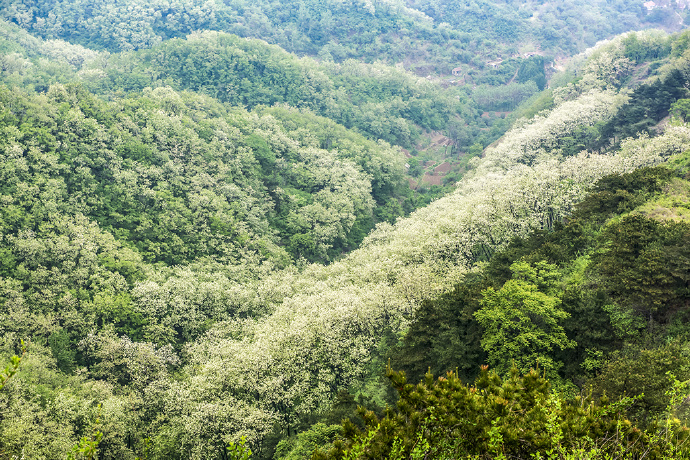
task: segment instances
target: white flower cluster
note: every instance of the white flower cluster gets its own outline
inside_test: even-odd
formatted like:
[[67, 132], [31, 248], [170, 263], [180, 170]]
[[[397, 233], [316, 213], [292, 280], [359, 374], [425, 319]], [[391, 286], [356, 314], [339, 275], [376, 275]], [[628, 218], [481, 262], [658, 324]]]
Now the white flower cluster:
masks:
[[[220, 414], [231, 400], [256, 422], [252, 432], [256, 437], [274, 422], [289, 426], [298, 416], [323, 409], [331, 394], [358, 381], [382, 330], [391, 325], [402, 328], [421, 300], [435, 296], [452, 286], [478, 261], [506, 245], [513, 236], [526, 236], [531, 230], [548, 228], [568, 214], [596, 180], [610, 173], [619, 173], [662, 162], [670, 155], [690, 147], [690, 129], [674, 127], [659, 137], [624, 141], [619, 152], [583, 153], [567, 158], [550, 149], [557, 138], [582, 125], [589, 125], [610, 115], [621, 99], [609, 92], [591, 92], [574, 101], [564, 103], [549, 114], [509, 133], [504, 141], [486, 154], [474, 173], [463, 180], [454, 194], [445, 197], [393, 225], [382, 224], [367, 238], [360, 249], [330, 266], [308, 266], [298, 273], [291, 269], [260, 281], [260, 294], [272, 313], [262, 319], [220, 323], [187, 351], [194, 357], [189, 369], [195, 382], [178, 402], [197, 424], [212, 404]], [[228, 427], [238, 422], [227, 419]]]

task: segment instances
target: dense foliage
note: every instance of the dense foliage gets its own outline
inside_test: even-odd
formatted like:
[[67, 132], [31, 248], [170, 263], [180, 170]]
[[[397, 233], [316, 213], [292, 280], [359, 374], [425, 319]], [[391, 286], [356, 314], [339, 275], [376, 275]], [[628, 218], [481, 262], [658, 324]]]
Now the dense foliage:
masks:
[[140, 91], [145, 86], [165, 83], [179, 89], [186, 89], [208, 94], [224, 102], [252, 108], [258, 105], [272, 106], [279, 103], [286, 103], [293, 107], [306, 108], [350, 128], [355, 128], [374, 137], [409, 147], [419, 127], [429, 130], [441, 130], [465, 107], [457, 98], [457, 92], [445, 91], [427, 80], [415, 78], [401, 70], [380, 65], [366, 65], [349, 60], [341, 64], [320, 64], [308, 59], [301, 60], [279, 48], [270, 46], [257, 40], [247, 40], [227, 34], [206, 33], [192, 35], [185, 40], [170, 40], [151, 49], [127, 56], [128, 62], [122, 63], [120, 57], [108, 63], [105, 71], [109, 78], [98, 83], [100, 91], [119, 89]]
[[387, 375], [399, 393], [397, 411], [389, 408], [382, 419], [360, 407], [360, 413], [367, 425], [362, 431], [347, 419], [343, 425], [343, 439], [334, 439], [329, 453], [317, 452], [312, 458], [380, 459], [429, 458], [437, 459], [520, 458], [688, 458], [690, 450], [682, 446], [690, 433], [688, 429], [671, 420], [666, 424], [661, 423], [648, 431], [642, 431], [621, 415], [629, 399], [612, 405], [605, 396], [595, 402], [590, 395], [567, 400], [550, 390], [548, 381], [535, 370], [521, 376], [515, 367], [505, 379], [483, 366], [473, 385], [465, 385], [452, 370], [436, 381], [430, 373], [417, 385], [408, 384], [404, 373], [387, 370]]
[[[690, 228], [685, 220], [649, 218], [675, 211], [680, 196], [687, 196], [690, 184], [666, 168], [659, 167], [603, 177], [569, 217], [550, 232], [540, 231], [511, 242], [504, 250], [495, 254], [484, 268], [456, 285], [454, 290], [436, 300], [423, 302], [400, 347], [391, 349], [392, 356], [420, 385], [408, 385], [405, 374], [388, 370], [388, 376], [399, 393], [398, 412], [389, 409], [383, 418], [360, 408], [366, 428], [357, 428], [348, 421], [343, 425], [342, 437], [328, 439], [329, 458], [406, 458], [417, 455], [429, 458], [469, 458], [473, 455], [524, 458], [536, 455], [581, 458], [686, 458], [690, 453], [684, 441], [688, 411], [684, 388], [690, 375], [690, 353], [686, 343]], [[606, 400], [601, 408], [546, 391], [545, 374], [564, 391], [570, 382], [588, 378], [590, 388]], [[630, 395], [637, 396], [612, 410], [606, 408], [610, 397], [614, 400]], [[479, 375], [474, 374], [480, 363], [489, 361], [496, 369], [492, 375], [483, 367]], [[477, 378], [474, 386], [463, 386], [460, 375], [467, 379]], [[433, 379], [431, 372], [449, 372], [445, 378]], [[527, 370], [523, 378], [515, 365]], [[539, 375], [528, 369], [540, 367]], [[631, 420], [616, 419], [624, 414]]]
[[[249, 4], [239, 1], [153, 1], [143, 4], [128, 0], [120, 0], [106, 4], [87, 0], [75, 2], [40, 2], [32, 0], [4, 0], [0, 5], [1, 15], [36, 35], [49, 39], [63, 39], [90, 47], [118, 51], [147, 48], [171, 38], [178, 38], [199, 30], [223, 31], [245, 37], [260, 38], [292, 52], [315, 55], [340, 62], [350, 58], [368, 61], [384, 60], [388, 63], [405, 62], [406, 68], [431, 69], [448, 74], [452, 68], [462, 64], [468, 69], [484, 70], [486, 58], [509, 57], [523, 47], [520, 52], [535, 51], [540, 48], [553, 55], [559, 52], [574, 54], [594, 45], [598, 40], [631, 30], [652, 26], [678, 27], [680, 8], [673, 3], [648, 13], [637, 0], [619, 0], [614, 2], [570, 0], [556, 4], [539, 0], [531, 1], [502, 0], [498, 1], [392, 0], [373, 2], [368, 0], [283, 2], [263, 0]], [[492, 79], [501, 72], [486, 72]]]
[[[530, 338], [514, 340], [528, 347], [529, 353], [500, 350], [493, 364], [504, 371], [525, 358], [524, 370], [539, 361], [544, 369], [553, 368], [553, 360], [558, 359], [562, 375], [572, 379], [596, 365], [596, 357], [621, 346], [622, 341], [640, 333], [641, 329], [673, 324], [685, 316], [687, 272], [690, 268], [690, 260], [685, 252], [690, 230], [686, 222], [662, 222], [637, 214], [609, 222], [610, 217], [641, 208], [646, 209], [666, 187], [687, 187], [687, 182], [672, 178], [670, 170], [658, 167], [641, 169], [626, 175], [607, 176], [599, 181], [592, 193], [579, 204], [564, 224], [559, 224], [552, 232], [536, 232], [528, 238], [515, 240], [503, 251], [495, 255], [484, 270], [456, 286], [453, 292], [422, 306], [406, 337], [401, 353], [402, 362], [413, 379], [421, 378], [430, 362], [434, 372], [441, 372], [458, 367], [469, 372], [490, 358], [495, 345], [510, 347], [512, 342], [507, 336], [496, 342], [499, 333], [490, 330], [489, 325], [505, 327], [513, 333], [528, 333]], [[541, 354], [529, 355], [540, 350], [532, 342], [545, 333], [546, 340], [555, 341], [563, 333], [575, 343], [558, 349], [546, 348]], [[505, 297], [511, 300], [506, 304], [519, 307], [529, 298], [533, 305], [526, 312], [510, 310], [510, 317], [497, 322], [489, 319], [503, 311], [494, 304]], [[444, 337], [469, 337], [467, 341], [454, 344], [444, 341]], [[445, 331], [430, 342], [429, 330]], [[532, 321], [522, 322], [524, 313], [530, 315]], [[525, 328], [542, 328], [538, 333]], [[477, 339], [483, 335], [480, 348]], [[674, 329], [673, 337], [681, 332]]]
[[509, 120], [483, 117], [484, 109], [515, 109], [538, 90], [531, 80], [498, 88], [485, 85], [471, 94], [466, 88], [448, 85], [441, 81], [418, 78], [400, 68], [349, 60], [339, 63], [302, 59], [261, 41], [244, 39], [228, 34], [207, 32], [192, 34], [185, 39], [170, 40], [146, 50], [109, 55], [59, 40], [40, 41], [8, 23], [0, 23], [0, 49], [5, 48], [8, 54], [1, 57], [0, 75], [6, 84], [33, 88], [44, 93], [51, 84], [79, 81], [91, 92], [110, 98], [121, 97], [123, 92], [139, 92], [146, 88], [171, 86], [176, 90], [191, 90], [204, 93], [221, 101], [250, 108], [286, 104], [311, 111], [357, 131], [374, 140], [382, 139], [409, 149], [422, 148], [423, 134], [437, 130], [447, 131], [453, 146], [451, 153], [467, 152], [477, 142], [481, 148], [496, 139], [509, 127]]
[[[336, 3], [327, 15], [320, 2], [240, 4], [224, 3], [79, 4], [6, 2], [0, 12], [43, 40], [8, 22], [0, 25], [0, 364], [0, 458], [94, 457], [126, 459], [307, 458], [318, 448], [337, 456], [554, 456], [641, 453], [680, 458], [684, 448], [690, 356], [687, 345], [689, 155], [689, 36], [650, 32], [621, 36], [581, 56], [545, 90], [549, 57], [509, 57], [498, 68], [452, 76], [455, 81], [421, 79], [400, 68], [351, 60], [415, 34], [406, 56], [437, 40], [420, 62], [465, 43], [474, 51], [492, 49], [494, 37], [431, 22], [459, 8], [470, 22], [476, 3]], [[455, 145], [464, 173], [452, 191], [424, 207], [429, 196], [411, 191], [405, 171], [422, 176], [426, 145]], [[496, 27], [485, 32], [522, 41], [536, 32], [527, 23], [558, 22], [550, 4], [533, 4], [534, 17], [509, 17], [513, 2], [496, 2], [486, 11]], [[239, 31], [239, 18], [252, 26], [241, 34], [269, 37], [319, 58], [297, 57], [273, 45], [205, 28]], [[358, 43], [351, 55], [334, 56], [332, 51], [361, 39], [349, 30], [366, 30], [373, 44]], [[628, 2], [599, 2], [592, 7], [625, 13]], [[392, 389], [382, 373], [389, 359], [416, 387], [391, 370]], [[607, 35], [615, 25], [606, 21], [587, 36]], [[579, 389], [592, 387], [592, 399], [572, 399]], [[488, 113], [484, 110], [515, 110], [513, 115]], [[286, 29], [270, 26], [281, 17]], [[483, 148], [511, 127], [500, 141]]]
[[[103, 103], [77, 86], [54, 86], [44, 95], [22, 95], [2, 89], [4, 146], [2, 192], [4, 199], [2, 227], [8, 237], [22, 230], [41, 234], [40, 222], [51, 212], [86, 215], [115, 236], [134, 245], [147, 261], [177, 264], [211, 256], [218, 261], [234, 263], [255, 253], [258, 260], [273, 260], [280, 265], [286, 263], [276, 243], [288, 248], [296, 259], [327, 260], [344, 250], [355, 247], [375, 222], [373, 208], [377, 200], [383, 207], [391, 199], [404, 199], [402, 156], [391, 147], [351, 135], [323, 149], [315, 134], [307, 138], [297, 132], [291, 138], [275, 117], [228, 110], [211, 100], [162, 88], [113, 103]], [[336, 129], [333, 125], [313, 117], [306, 119], [326, 131]], [[306, 120], [300, 111], [283, 112], [283, 120]], [[34, 190], [28, 184], [44, 184]]]

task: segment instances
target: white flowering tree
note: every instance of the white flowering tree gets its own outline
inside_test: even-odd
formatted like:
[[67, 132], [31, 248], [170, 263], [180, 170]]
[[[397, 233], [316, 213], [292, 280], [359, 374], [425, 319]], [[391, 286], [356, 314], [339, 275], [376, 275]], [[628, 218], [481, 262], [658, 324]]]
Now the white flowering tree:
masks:
[[[263, 278], [257, 288], [268, 305], [268, 317], [217, 324], [189, 350], [193, 359], [188, 368], [200, 396], [189, 397], [188, 409], [192, 414], [202, 401], [220, 403], [236, 397], [273, 418], [287, 433], [303, 416], [328, 409], [328, 402], [337, 390], [354, 384], [363, 374], [381, 330], [391, 325], [401, 329], [423, 299], [434, 297], [460, 279], [476, 263], [508, 243], [513, 236], [525, 236], [533, 229], [547, 229], [568, 214], [596, 180], [608, 174], [628, 172], [638, 167], [657, 164], [690, 146], [690, 129], [674, 128], [655, 138], [644, 137], [623, 142], [619, 151], [594, 153], [586, 152], [564, 158], [554, 146], [557, 139], [580, 125], [606, 119], [623, 99], [610, 92], [591, 92], [578, 99], [561, 104], [554, 111], [510, 132], [502, 143], [487, 152], [474, 171], [459, 183], [456, 192], [392, 224], [382, 224], [367, 238], [361, 248], [329, 266], [307, 266], [300, 272], [286, 271]], [[543, 306], [556, 309], [555, 303], [544, 297]], [[557, 348], [570, 346], [565, 342], [552, 345]]]

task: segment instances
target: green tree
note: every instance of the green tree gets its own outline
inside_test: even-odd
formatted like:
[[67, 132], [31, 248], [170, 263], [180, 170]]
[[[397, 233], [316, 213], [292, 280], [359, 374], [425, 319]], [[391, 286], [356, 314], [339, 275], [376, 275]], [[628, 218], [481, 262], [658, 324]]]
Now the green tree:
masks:
[[531, 80], [535, 82], [540, 91], [544, 89], [547, 82], [544, 69], [544, 57], [536, 55], [522, 61], [518, 70], [517, 77], [517, 82], [524, 83]]
[[246, 445], [246, 437], [242, 436], [239, 442], [235, 443], [234, 442], [230, 442], [227, 447], [227, 456], [228, 460], [249, 460], [252, 454], [252, 450]]
[[623, 307], [631, 310], [651, 321], [664, 321], [674, 308], [685, 301], [689, 277], [690, 255], [687, 242], [690, 237], [690, 225], [684, 222], [661, 222], [639, 215], [630, 215], [606, 227], [603, 233], [606, 243], [604, 247], [593, 256], [593, 269], [601, 285], [610, 297]]
[[686, 122], [690, 120], [690, 99], [685, 98], [678, 100], [671, 105], [671, 114], [674, 117]]
[[[99, 453], [98, 448], [104, 434], [100, 430], [100, 419], [96, 418], [94, 425], [93, 423], [92, 432], [89, 436], [84, 436], [79, 440], [77, 444], [73, 446], [72, 451], [67, 455], [67, 460], [94, 460], [99, 458]], [[98, 408], [99, 416], [100, 418], [101, 406], [99, 403]]]
[[341, 425], [327, 425], [323, 423], [316, 423], [308, 430], [298, 434], [297, 436], [288, 438], [280, 441], [276, 448], [274, 459], [279, 460], [302, 460], [309, 457], [317, 448], [322, 448], [328, 445], [341, 431]]
[[366, 425], [362, 431], [349, 420], [343, 421], [343, 438], [335, 441], [329, 451], [316, 451], [312, 459], [394, 459], [567, 458], [569, 453], [578, 452], [585, 458], [638, 458], [643, 453], [657, 459], [678, 457], [663, 455], [674, 452], [687, 456], [687, 448], [682, 446], [689, 433], [687, 427], [675, 425], [666, 431], [668, 437], [658, 436], [654, 429], [647, 433], [642, 432], [619, 414], [629, 402], [629, 398], [613, 404], [603, 397], [597, 401], [588, 396], [567, 400], [552, 392], [548, 381], [533, 370], [522, 376], [514, 367], [505, 379], [483, 365], [473, 385], [464, 384], [453, 371], [435, 380], [430, 372], [418, 385], [408, 384], [404, 372], [396, 372], [389, 368], [386, 373], [399, 395], [397, 410], [391, 409], [381, 418], [361, 407], [359, 412]]
[[424, 301], [415, 313], [414, 318], [401, 344], [394, 352], [392, 359], [394, 366], [404, 370], [411, 381], [419, 381], [429, 370], [435, 374], [442, 375], [449, 370], [455, 370], [461, 378], [470, 380], [475, 377], [480, 364], [486, 363], [486, 355], [480, 345], [482, 330], [473, 314], [479, 309], [483, 291], [490, 284], [486, 277], [474, 277], [468, 276], [450, 292], [437, 299]]
[[18, 371], [23, 357], [26, 352], [26, 347], [23, 340], [21, 342], [22, 351], [21, 355], [14, 355], [10, 358], [10, 362], [0, 374], [0, 390], [2, 390], [7, 383], [7, 381], [15, 375]]
[[[663, 416], [664, 412], [671, 403], [671, 389], [675, 378], [685, 381], [690, 379], [690, 351], [683, 341], [677, 340], [671, 343], [656, 347], [652, 343], [647, 346], [627, 345], [622, 350], [612, 353], [599, 374], [588, 381], [596, 394], [605, 394], [614, 400], [628, 395], [636, 397], [634, 402], [626, 410], [627, 417], [643, 426], [653, 422]], [[686, 401], [679, 407], [680, 411], [676, 415], [686, 424], [690, 419], [690, 407]]]
[[562, 364], [554, 360], [553, 351], [571, 348], [575, 345], [566, 335], [561, 323], [570, 315], [561, 308], [561, 300], [553, 294], [554, 283], [559, 275], [554, 265], [540, 262], [532, 266], [524, 262], [516, 262], [510, 267], [514, 277], [507, 281], [498, 291], [491, 287], [483, 291], [482, 307], [474, 315], [484, 330], [481, 342], [482, 348], [488, 353], [488, 362], [504, 375], [514, 366], [523, 373], [536, 366], [542, 368], [550, 376], [554, 377]]

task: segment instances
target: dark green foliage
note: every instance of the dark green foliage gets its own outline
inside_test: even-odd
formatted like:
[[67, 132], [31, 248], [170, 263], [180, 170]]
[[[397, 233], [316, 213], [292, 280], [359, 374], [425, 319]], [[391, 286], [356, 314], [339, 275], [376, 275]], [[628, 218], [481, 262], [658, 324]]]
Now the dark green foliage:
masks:
[[522, 61], [517, 74], [517, 82], [524, 83], [528, 81], [534, 81], [540, 91], [544, 89], [547, 83], [544, 68], [544, 57], [536, 55]]
[[591, 147], [598, 139], [603, 123], [599, 122], [594, 126], [585, 126], [575, 129], [570, 136], [565, 136], [558, 139], [558, 144], [565, 156], [570, 156], [575, 155]]
[[132, 305], [130, 296], [127, 294], [112, 295], [105, 293], [96, 295], [91, 304], [93, 311], [89, 313], [94, 315], [95, 323], [99, 329], [110, 325], [116, 333], [124, 335], [135, 341], [143, 340], [143, 328], [147, 323], [147, 319]]
[[[514, 240], [503, 250], [495, 254], [479, 275], [469, 277], [452, 291], [436, 300], [425, 302], [416, 314], [401, 347], [393, 352], [393, 363], [417, 380], [430, 368], [436, 374], [456, 369], [462, 378], [473, 378], [472, 371], [488, 357], [478, 345], [483, 333], [474, 316], [481, 306], [482, 291], [488, 287], [498, 290], [514, 276], [512, 265], [516, 260], [538, 265], [544, 261], [560, 266], [569, 281], [560, 283], [554, 294], [560, 298], [561, 309], [569, 315], [560, 321], [566, 336], [573, 342], [574, 347], [550, 351], [549, 358], [562, 363], [561, 375], [582, 381], [603, 364], [602, 356], [620, 347], [627, 334], [634, 330], [635, 316], [626, 316], [626, 311], [666, 324], [685, 312], [688, 295], [688, 224], [672, 222], [662, 223], [639, 216], [627, 217], [604, 226], [607, 220], [619, 214], [629, 212], [659, 194], [675, 174], [666, 167], [654, 167], [602, 178], [566, 221], [555, 225], [553, 231], [535, 231], [527, 238]], [[614, 302], [626, 310], [610, 310]]]
[[286, 249], [297, 259], [304, 259], [310, 262], [314, 262], [318, 261], [320, 257], [318, 253], [316, 244], [311, 236], [307, 234], [296, 233], [289, 238], [289, 242]]
[[569, 220], [590, 220], [597, 223], [602, 223], [611, 216], [628, 212], [640, 205], [655, 194], [661, 192], [663, 186], [669, 182], [674, 174], [672, 170], [664, 167], [656, 167], [652, 168], [642, 168], [627, 174], [619, 175], [615, 174], [604, 177], [596, 183], [591, 193], [577, 205], [575, 211]]
[[288, 51], [338, 62], [351, 58], [369, 62], [382, 59], [389, 63], [408, 62], [423, 72], [433, 71], [445, 73], [460, 63], [479, 68], [472, 73], [481, 76], [485, 59], [497, 55], [510, 56], [520, 44], [533, 42], [552, 53], [574, 54], [594, 45], [598, 40], [660, 22], [668, 28], [678, 28], [677, 7], [657, 8], [647, 17], [638, 1], [624, 0], [593, 5], [582, 0], [568, 0], [557, 3], [500, 1], [447, 1], [411, 0], [404, 4], [412, 10], [384, 2], [375, 2], [364, 4], [307, 0], [287, 4], [270, 0], [260, 0], [250, 5], [234, 0], [219, 3], [168, 1], [143, 4], [122, 0], [104, 4], [91, 0], [78, 0], [69, 3], [28, 0], [4, 0], [1, 5], [2, 17], [43, 38], [59, 38], [98, 49], [107, 49], [113, 52], [147, 48], [172, 38], [179, 38], [198, 30], [216, 30], [259, 39], [279, 45]]
[[418, 178], [423, 172], [423, 167], [421, 162], [416, 158], [412, 158], [408, 160], [409, 168], [408, 173], [413, 177]]
[[597, 371], [601, 363], [601, 357], [620, 346], [620, 342], [612, 325], [609, 312], [604, 308], [609, 300], [602, 291], [583, 289], [581, 285], [574, 284], [566, 287], [561, 297], [563, 310], [569, 313], [569, 317], [563, 320], [562, 324], [567, 336], [573, 339], [574, 347], [554, 354], [557, 360], [564, 364], [560, 373], [573, 380], [579, 385], [583, 383], [585, 377]]
[[[350, 60], [340, 65], [330, 64], [319, 65], [313, 61], [301, 60], [279, 48], [257, 40], [248, 40], [230, 34], [208, 33], [203, 35], [167, 41], [151, 49], [132, 54], [124, 63], [121, 56], [114, 56], [105, 70], [112, 90], [140, 91], [147, 86], [166, 84], [178, 89], [184, 89], [206, 94], [229, 104], [251, 108], [285, 103], [293, 107], [307, 108], [320, 115], [325, 116], [348, 128], [356, 128], [372, 137], [409, 147], [418, 134], [416, 126], [430, 130], [442, 130], [463, 106], [455, 94], [436, 85], [422, 85], [403, 72], [393, 69], [369, 68]], [[330, 148], [326, 139], [325, 148]]]
[[301, 432], [297, 436], [285, 439], [278, 444], [273, 458], [277, 460], [301, 460], [310, 456], [312, 452], [318, 448], [326, 446], [341, 432], [341, 425], [326, 425], [322, 423], [317, 423], [308, 430]]
[[626, 137], [636, 136], [640, 133], [646, 132], [664, 117], [669, 114], [673, 103], [680, 99], [687, 97], [687, 79], [681, 71], [674, 69], [662, 79], [658, 79], [650, 84], [644, 84], [635, 89], [629, 101], [619, 109], [616, 115], [601, 128], [601, 146], [611, 139], [618, 141]]
[[259, 136], [252, 133], [251, 135], [247, 136], [245, 142], [248, 147], [252, 150], [254, 156], [261, 166], [263, 177], [267, 179], [274, 173], [277, 159], [275, 154], [270, 147], [266, 140]]
[[[686, 344], [679, 340], [663, 345], [651, 343], [646, 346], [630, 345], [612, 354], [609, 360], [601, 370], [600, 374], [589, 382], [597, 394], [605, 394], [613, 400], [628, 396], [639, 396], [626, 411], [629, 417], [644, 425], [655, 421], [671, 402], [672, 393], [669, 391], [675, 379], [686, 382], [690, 377], [690, 358]], [[684, 412], [675, 414], [688, 423], [687, 403], [681, 408]]]
[[417, 311], [413, 321], [400, 347], [394, 350], [393, 364], [397, 367], [403, 369], [412, 381], [419, 381], [428, 371], [439, 374], [455, 369], [459, 377], [470, 381], [474, 378], [479, 365], [485, 362], [486, 354], [480, 345], [482, 331], [473, 314], [479, 309], [483, 290], [488, 286], [489, 280], [482, 277], [471, 277], [464, 282], [456, 286], [453, 291], [434, 301], [425, 301]]
[[52, 333], [48, 339], [48, 343], [57, 366], [62, 372], [69, 373], [73, 371], [76, 364], [76, 351], [73, 346], [73, 342], [70, 338], [68, 333], [63, 329]]
[[647, 455], [651, 458], [664, 458], [664, 454], [671, 453], [688, 437], [688, 428], [672, 429], [670, 439], [658, 439], [653, 431], [642, 432], [619, 414], [624, 404], [611, 405], [606, 397], [596, 401], [587, 396], [568, 400], [550, 392], [549, 383], [534, 370], [522, 376], [515, 370], [504, 380], [483, 366], [473, 386], [464, 384], [453, 371], [435, 380], [430, 372], [418, 385], [408, 384], [404, 373], [388, 370], [387, 374], [400, 395], [397, 410], [389, 409], [385, 417], [380, 418], [362, 408], [359, 413], [366, 423], [366, 430], [359, 430], [349, 420], [343, 423], [344, 440], [335, 442], [328, 453], [317, 451], [312, 458], [378, 459], [383, 458], [467, 458], [475, 454], [483, 458], [530, 458], [571, 452], [575, 448], [587, 450], [597, 448], [600, 455], [626, 453], [626, 458]]
[[651, 321], [655, 319], [665, 322], [676, 309], [685, 306], [689, 294], [688, 285], [690, 278], [690, 225], [684, 222], [677, 223], [672, 221], [663, 223], [640, 216], [629, 216], [608, 226], [601, 236], [607, 244], [592, 256], [592, 269], [600, 281], [602, 287], [610, 297], [621, 305], [634, 311]]

